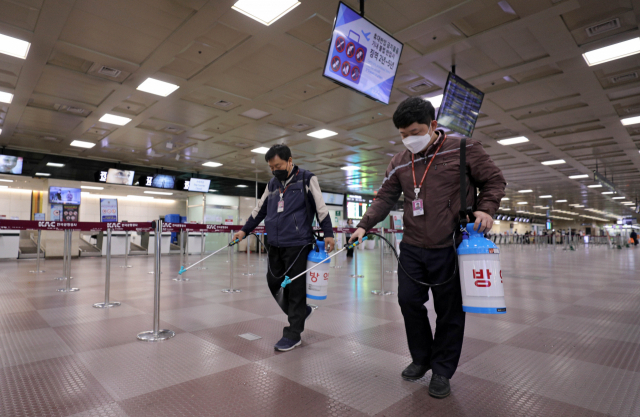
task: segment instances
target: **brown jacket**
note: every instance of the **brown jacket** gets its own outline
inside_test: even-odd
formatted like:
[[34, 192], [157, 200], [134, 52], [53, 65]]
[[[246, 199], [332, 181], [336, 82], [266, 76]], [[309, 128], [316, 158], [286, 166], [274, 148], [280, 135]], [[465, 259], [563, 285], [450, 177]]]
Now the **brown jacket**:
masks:
[[[404, 234], [403, 241], [414, 246], [431, 249], [447, 247], [453, 245], [452, 234], [458, 230], [460, 199], [460, 138], [447, 138], [433, 162], [420, 191], [419, 197], [424, 200], [424, 215], [414, 217], [412, 203], [415, 198], [411, 159], [411, 152], [406, 150], [394, 156], [387, 169], [385, 177], [372, 205], [367, 211], [358, 226], [368, 230], [387, 217], [392, 207], [404, 192]], [[467, 206], [471, 206], [474, 200], [472, 182], [479, 190], [476, 210], [481, 211], [493, 216], [500, 205], [500, 201], [505, 194], [506, 183], [501, 171], [493, 162], [478, 141], [468, 139], [466, 150], [467, 178]], [[418, 186], [432, 156], [445, 136], [443, 131], [437, 131], [440, 137], [423, 153], [415, 155], [415, 171], [416, 181]]]

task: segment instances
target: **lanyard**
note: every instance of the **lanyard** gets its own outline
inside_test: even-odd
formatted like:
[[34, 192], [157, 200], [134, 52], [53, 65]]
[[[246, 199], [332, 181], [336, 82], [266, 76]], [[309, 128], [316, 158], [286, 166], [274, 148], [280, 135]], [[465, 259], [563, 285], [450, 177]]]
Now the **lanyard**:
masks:
[[423, 183], [426, 177], [432, 163], [439, 151], [443, 145], [446, 139], [446, 135], [444, 135], [442, 141], [436, 150], [427, 167], [424, 173], [421, 181], [418, 187], [416, 181], [414, 165], [414, 154], [411, 155], [412, 161], [412, 172], [413, 176], [414, 188], [415, 198], [418, 198], [419, 193]]
[[[285, 187], [284, 190], [285, 191], [280, 191], [280, 199], [282, 202], [284, 194], [287, 190], [292, 184], [291, 182], [290, 184]], [[296, 173], [296, 177], [298, 175], [299, 171]]]

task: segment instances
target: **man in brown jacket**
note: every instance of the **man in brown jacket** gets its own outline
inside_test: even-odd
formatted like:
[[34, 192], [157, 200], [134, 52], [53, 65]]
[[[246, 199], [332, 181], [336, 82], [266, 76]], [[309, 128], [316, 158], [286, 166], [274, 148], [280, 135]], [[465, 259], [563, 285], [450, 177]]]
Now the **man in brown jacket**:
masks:
[[[461, 353], [465, 322], [459, 277], [456, 267], [456, 248], [461, 240], [459, 220], [460, 198], [460, 139], [447, 137], [442, 130], [437, 130], [435, 111], [431, 103], [415, 96], [402, 101], [392, 118], [408, 149], [394, 156], [388, 166], [384, 180], [371, 207], [367, 211], [350, 241], [361, 240], [367, 231], [386, 218], [399, 197], [404, 193], [404, 236], [401, 245], [398, 297], [404, 320], [409, 348], [413, 361], [402, 373], [403, 379], [414, 380], [423, 377], [428, 370], [433, 369], [428, 393], [437, 398], [444, 398], [450, 394], [449, 380], [456, 370]], [[492, 216], [499, 207], [506, 185], [503, 175], [476, 140], [467, 140], [466, 151], [467, 183], [479, 188], [480, 192], [476, 199], [474, 187], [468, 186], [466, 194], [467, 207], [472, 207], [476, 230], [488, 232], [493, 224]], [[433, 336], [425, 305], [429, 298], [429, 287], [432, 292], [437, 316], [435, 336]]]

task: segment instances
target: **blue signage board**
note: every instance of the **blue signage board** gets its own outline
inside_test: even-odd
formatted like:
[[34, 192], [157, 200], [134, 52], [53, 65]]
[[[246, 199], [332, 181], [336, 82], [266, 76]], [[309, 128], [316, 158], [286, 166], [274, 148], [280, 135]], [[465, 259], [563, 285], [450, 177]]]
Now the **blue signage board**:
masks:
[[117, 199], [101, 198], [100, 201], [100, 216], [101, 222], [118, 222], [118, 210]]

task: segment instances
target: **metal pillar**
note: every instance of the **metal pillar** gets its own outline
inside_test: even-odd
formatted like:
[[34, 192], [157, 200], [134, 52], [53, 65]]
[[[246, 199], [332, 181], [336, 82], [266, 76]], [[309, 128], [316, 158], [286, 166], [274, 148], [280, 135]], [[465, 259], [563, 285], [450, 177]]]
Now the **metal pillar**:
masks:
[[[372, 294], [381, 296], [395, 294], [389, 291], [385, 291], [384, 286], [384, 276], [385, 272], [384, 267], [384, 242], [382, 238], [379, 238], [380, 250], [379, 248], [380, 254], [380, 290], [375, 290], [371, 291]], [[381, 235], [385, 236], [384, 235], [384, 228], [381, 229]]]
[[[186, 266], [186, 257], [184, 256], [185, 248], [184, 240], [185, 232], [184, 230], [181, 230], [179, 239], [180, 243], [180, 264]], [[183, 276], [184, 275], [179, 275], [175, 278], [173, 278], [173, 281], [181, 282], [185, 282], [190, 280], [190, 279]], [[188, 237], [188, 232], [187, 235]]]
[[161, 258], [161, 244], [162, 220], [157, 220], [155, 224], [156, 239], [155, 244], [154, 286], [154, 326], [153, 330], [142, 332], [137, 335], [138, 340], [150, 342], [156, 342], [169, 339], [175, 336], [175, 332], [168, 330], [159, 328], [160, 304], [160, 290]]
[[[201, 231], [201, 251], [200, 256], [201, 254], [201, 260], [204, 256], [205, 250], [205, 233]], [[199, 267], [195, 268], [199, 270], [204, 270], [208, 269], [206, 266], [205, 267], [203, 262]]]
[[246, 249], [247, 255], [247, 265], [246, 263], [247, 268], [247, 272], [242, 274], [244, 276], [253, 276], [254, 274], [250, 272], [250, 268], [254, 265], [251, 265], [250, 255], [251, 251], [250, 246], [251, 234], [249, 234], [246, 238], [247, 245]]
[[[230, 285], [228, 289], [224, 289], [220, 292], [227, 293], [238, 293], [242, 291], [243, 290], [238, 289], [234, 289], [233, 284], [234, 274], [233, 270], [232, 253], [232, 246], [228, 246], [228, 259], [229, 267], [230, 281]], [[230, 236], [229, 241], [233, 241], [233, 232], [230, 232]]]
[[119, 302], [110, 302], [109, 298], [110, 292], [110, 272], [111, 254], [112, 230], [108, 228], [107, 233], [106, 264], [105, 287], [105, 301], [102, 303], [97, 303], [92, 306], [98, 308], [108, 308], [120, 306], [122, 304]]
[[64, 246], [65, 244], [64, 252], [66, 256], [67, 260], [66, 264], [67, 266], [65, 271], [66, 275], [66, 287], [56, 290], [59, 292], [75, 292], [80, 290], [77, 288], [72, 288], [70, 285], [71, 275], [70, 277], [71, 271], [71, 262], [72, 240], [72, 230], [65, 230], [65, 239]]
[[38, 230], [37, 245], [36, 269], [33, 271], [29, 271], [32, 273], [41, 273], [45, 272], [44, 270], [40, 270], [40, 263], [41, 243], [41, 230]]
[[128, 264], [128, 254], [130, 250], [129, 231], [125, 232], [125, 242], [124, 261], [124, 265], [120, 265], [120, 268], [131, 268], [132, 266]]
[[354, 246], [354, 258], [355, 270], [354, 274], [350, 275], [350, 277], [357, 278], [364, 278], [364, 275], [359, 275], [358, 270], [358, 251], [360, 246], [364, 246], [361, 244]]

